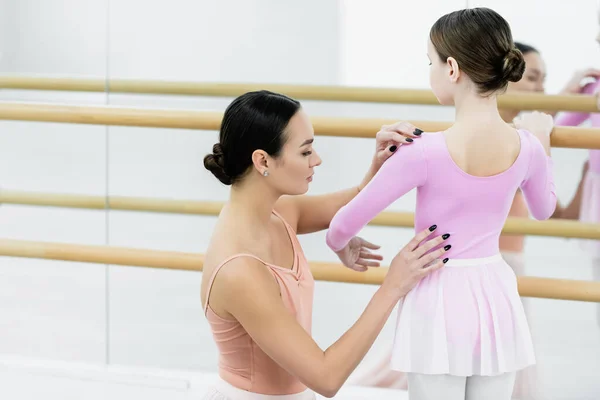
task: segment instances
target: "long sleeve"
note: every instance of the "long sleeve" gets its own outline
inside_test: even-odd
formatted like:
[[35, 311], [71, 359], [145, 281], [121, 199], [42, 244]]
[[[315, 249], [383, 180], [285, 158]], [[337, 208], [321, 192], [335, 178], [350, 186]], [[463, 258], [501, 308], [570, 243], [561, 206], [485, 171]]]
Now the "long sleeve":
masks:
[[558, 114], [555, 118], [555, 126], [577, 126], [581, 124], [588, 119], [590, 113], [582, 112], [564, 112]]
[[532, 151], [528, 172], [521, 186], [522, 191], [528, 206], [529, 210], [534, 218], [538, 220], [544, 220], [550, 218], [555, 210], [557, 202], [557, 197], [555, 191], [555, 186], [553, 174], [553, 162], [552, 158], [546, 155], [543, 146], [532, 134], [528, 135], [531, 153]]
[[427, 166], [424, 154], [424, 142], [427, 138], [419, 138], [413, 144], [402, 146], [385, 162], [378, 172], [359, 194], [352, 200], [338, 211], [332, 220], [326, 235], [326, 243], [333, 251], [337, 251], [345, 247], [350, 240], [367, 224], [382, 211], [396, 200], [414, 188], [423, 184], [427, 176]]
[[[557, 115], [554, 120], [556, 126], [577, 126], [581, 124], [589, 118], [590, 114], [586, 112], [562, 112]], [[591, 95], [595, 93], [600, 83], [600, 81], [596, 81], [596, 82], [585, 85], [581, 90], [581, 94]]]

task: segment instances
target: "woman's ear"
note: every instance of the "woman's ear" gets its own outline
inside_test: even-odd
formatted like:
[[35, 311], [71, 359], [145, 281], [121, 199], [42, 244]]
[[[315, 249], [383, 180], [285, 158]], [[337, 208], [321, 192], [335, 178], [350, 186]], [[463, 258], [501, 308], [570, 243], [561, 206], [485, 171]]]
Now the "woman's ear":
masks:
[[254, 167], [261, 175], [265, 175], [265, 171], [268, 171], [269, 166], [268, 163], [269, 157], [267, 153], [263, 150], [255, 150], [252, 154], [252, 160]]

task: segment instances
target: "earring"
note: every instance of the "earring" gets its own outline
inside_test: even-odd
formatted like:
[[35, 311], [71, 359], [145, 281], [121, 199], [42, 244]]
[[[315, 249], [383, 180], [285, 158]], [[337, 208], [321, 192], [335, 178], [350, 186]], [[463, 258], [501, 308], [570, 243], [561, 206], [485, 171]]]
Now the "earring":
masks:
[[267, 170], [266, 169], [263, 173], [263, 177], [264, 175], [265, 177], [269, 175], [267, 174], [269, 174]]

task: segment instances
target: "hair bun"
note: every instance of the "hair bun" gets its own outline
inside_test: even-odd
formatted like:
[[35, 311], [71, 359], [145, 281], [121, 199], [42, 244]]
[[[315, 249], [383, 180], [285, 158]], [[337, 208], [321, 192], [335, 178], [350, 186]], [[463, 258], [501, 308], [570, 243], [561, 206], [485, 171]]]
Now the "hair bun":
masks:
[[514, 46], [507, 54], [504, 59], [502, 72], [503, 78], [511, 82], [517, 82], [521, 80], [525, 69], [525, 61], [523, 55], [519, 49]]
[[229, 186], [232, 182], [231, 177], [226, 173], [225, 166], [225, 162], [224, 153], [220, 143], [216, 143], [213, 147], [213, 153], [205, 156], [204, 160], [204, 164], [205, 168], [212, 172], [212, 174], [224, 184]]

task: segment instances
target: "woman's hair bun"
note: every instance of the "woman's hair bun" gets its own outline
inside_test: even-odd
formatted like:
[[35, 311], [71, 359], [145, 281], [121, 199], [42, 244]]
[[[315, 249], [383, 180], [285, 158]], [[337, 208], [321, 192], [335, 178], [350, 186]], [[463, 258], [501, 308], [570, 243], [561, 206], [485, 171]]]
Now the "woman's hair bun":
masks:
[[231, 177], [229, 177], [226, 171], [225, 164], [225, 159], [223, 150], [219, 142], [213, 146], [212, 153], [205, 156], [204, 160], [204, 164], [205, 168], [211, 172], [218, 179], [225, 185], [230, 185], [232, 182]]

